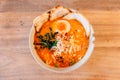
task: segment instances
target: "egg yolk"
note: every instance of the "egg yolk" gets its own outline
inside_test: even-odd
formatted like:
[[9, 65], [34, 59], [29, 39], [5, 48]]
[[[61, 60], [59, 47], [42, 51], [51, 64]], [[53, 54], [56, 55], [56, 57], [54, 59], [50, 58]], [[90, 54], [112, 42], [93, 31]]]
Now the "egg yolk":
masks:
[[57, 28], [61, 31], [66, 30], [66, 24], [64, 22], [60, 22], [57, 24]]

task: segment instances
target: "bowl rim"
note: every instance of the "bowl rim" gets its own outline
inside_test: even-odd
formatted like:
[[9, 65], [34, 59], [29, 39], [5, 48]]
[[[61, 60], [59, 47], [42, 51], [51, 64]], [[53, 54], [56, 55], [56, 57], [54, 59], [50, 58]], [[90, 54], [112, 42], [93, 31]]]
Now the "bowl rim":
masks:
[[[88, 49], [87, 50], [83, 58], [80, 60], [75, 64], [71, 66], [63, 68], [58, 68], [52, 67], [46, 64], [41, 60], [37, 54], [36, 50], [34, 49], [34, 45], [32, 44], [34, 40], [34, 32], [35, 34], [34, 24], [33, 24], [30, 31], [29, 38], [29, 48], [32, 55], [37, 63], [42, 67], [47, 70], [58, 73], [63, 73], [75, 70], [76, 69], [83, 65], [88, 59], [88, 57], [89, 59], [91, 55], [94, 48], [94, 43], [93, 43], [95, 39], [94, 34], [93, 36], [94, 32], [94, 31], [91, 24], [88, 24], [90, 28], [89, 43]], [[80, 13], [79, 14], [89, 23], [87, 19]]]

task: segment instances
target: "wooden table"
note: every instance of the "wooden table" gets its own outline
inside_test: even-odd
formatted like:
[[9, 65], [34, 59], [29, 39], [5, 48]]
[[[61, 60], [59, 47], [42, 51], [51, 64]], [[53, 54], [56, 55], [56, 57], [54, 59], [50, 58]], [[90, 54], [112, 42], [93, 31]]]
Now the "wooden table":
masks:
[[[120, 80], [120, 0], [0, 0], [0, 80]], [[37, 16], [49, 9], [50, 9], [57, 5], [63, 5], [67, 7], [79, 10], [79, 11], [85, 15], [93, 26], [95, 33], [96, 40], [95, 41], [95, 47], [93, 53], [88, 61], [82, 66], [76, 70], [67, 73], [61, 74], [54, 73], [49, 71], [47, 71], [40, 67], [33, 58], [29, 49], [29, 45], [28, 43], [30, 30], [32, 25], [32, 20]]]

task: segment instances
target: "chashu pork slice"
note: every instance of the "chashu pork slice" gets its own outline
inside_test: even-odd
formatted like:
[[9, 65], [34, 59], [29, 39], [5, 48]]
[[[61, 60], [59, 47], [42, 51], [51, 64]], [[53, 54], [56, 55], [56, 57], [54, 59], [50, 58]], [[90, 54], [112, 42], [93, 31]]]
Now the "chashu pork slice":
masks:
[[69, 9], [65, 8], [62, 6], [58, 6], [50, 10], [50, 20], [53, 20], [57, 18], [62, 17], [66, 15], [71, 12]]
[[44, 13], [34, 19], [33, 22], [34, 25], [37, 31], [39, 31], [43, 24], [47, 21], [48, 21], [49, 15], [49, 13]]

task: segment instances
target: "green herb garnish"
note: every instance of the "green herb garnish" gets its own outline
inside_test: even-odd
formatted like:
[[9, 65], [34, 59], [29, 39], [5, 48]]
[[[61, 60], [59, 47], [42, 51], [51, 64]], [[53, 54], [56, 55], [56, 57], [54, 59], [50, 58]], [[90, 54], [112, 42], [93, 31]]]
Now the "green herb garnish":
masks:
[[72, 61], [72, 63], [71, 61], [69, 65], [71, 66], [75, 64], [76, 62], [77, 61]]
[[55, 63], [57, 64], [54, 64], [55, 67], [59, 67], [59, 64]]
[[58, 34], [58, 32], [54, 32], [54, 34], [51, 28], [48, 29], [50, 29], [50, 33], [46, 33], [44, 36], [40, 35], [37, 36], [37, 39], [38, 37], [40, 42], [34, 42], [34, 45], [39, 45], [43, 48], [48, 48], [49, 50], [54, 46], [56, 46], [57, 42], [55, 38], [56, 34]]

